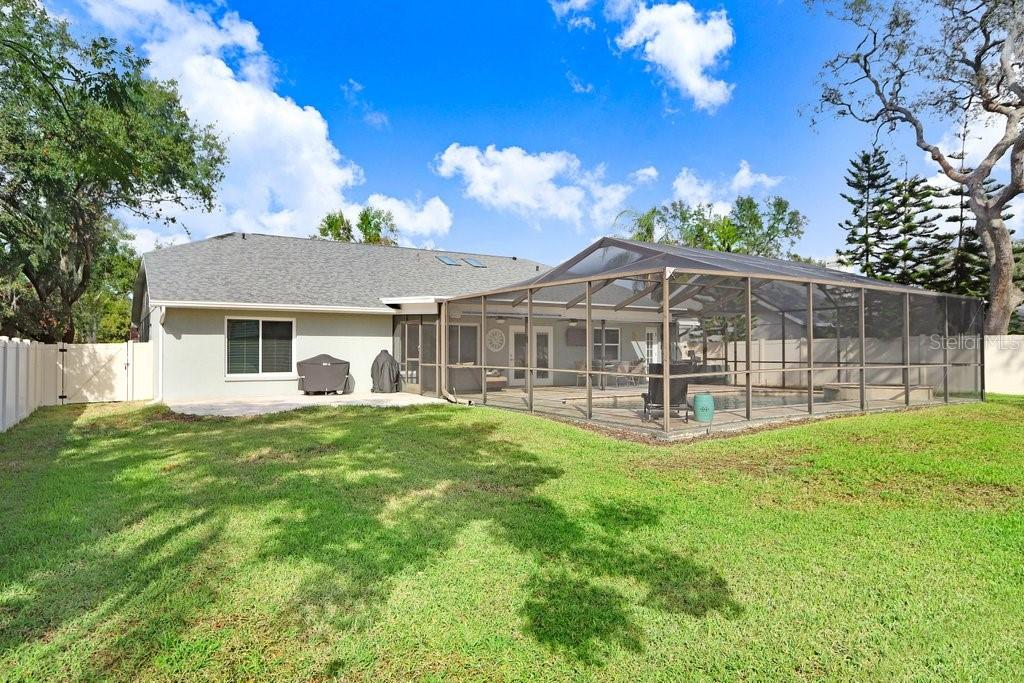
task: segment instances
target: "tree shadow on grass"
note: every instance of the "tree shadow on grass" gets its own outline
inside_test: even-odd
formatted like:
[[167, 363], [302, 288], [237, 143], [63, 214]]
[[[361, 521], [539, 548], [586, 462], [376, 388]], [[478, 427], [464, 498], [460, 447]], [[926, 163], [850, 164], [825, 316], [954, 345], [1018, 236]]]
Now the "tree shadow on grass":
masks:
[[[41, 645], [66, 651], [87, 626], [116, 624], [120, 635], [107, 640], [82, 668], [95, 675], [136, 674], [157, 660], [173, 675], [210, 652], [168, 657], [169, 643], [182, 642], [205, 610], [217, 602], [218, 586], [231, 584], [233, 563], [258, 568], [268, 562], [300, 561], [317, 567], [287, 597], [280, 616], [294, 623], [326, 619], [338, 629], [368, 629], [403, 575], [423, 569], [454, 546], [458, 534], [470, 524], [483, 521], [494, 537], [533, 559], [540, 570], [527, 584], [523, 612], [525, 630], [541, 644], [569, 658], [595, 665], [611, 645], [643, 651], [644, 635], [636, 614], [645, 609], [700, 617], [714, 610], [730, 615], [740, 612], [721, 576], [684, 555], [634, 539], [630, 534], [659, 524], [658, 510], [622, 500], [595, 502], [590, 515], [570, 515], [537, 489], [564, 474], [538, 451], [510, 437], [488, 414], [429, 407], [403, 410], [308, 410], [253, 419], [180, 421], [160, 407], [118, 414], [76, 428], [69, 410], [62, 428], [72, 436], [43, 456], [19, 507], [8, 511], [16, 542], [11, 563], [0, 567], [0, 587], [22, 585], [21, 595], [0, 602], [0, 660], [19, 648]], [[261, 515], [254, 542], [231, 536], [232, 522]], [[71, 518], [53, 518], [32, 496], [50, 496], [53, 507], [74, 511]], [[343, 671], [342, 663], [331, 662], [326, 673]], [[45, 542], [39, 529], [60, 540]], [[638, 587], [627, 594], [622, 582]]]
[[631, 615], [632, 610], [628, 600], [621, 592], [609, 587], [597, 585], [590, 578], [574, 576], [563, 568], [534, 577], [529, 587], [530, 595], [524, 608], [529, 630], [538, 641], [556, 651], [588, 664], [600, 663], [599, 649], [604, 645], [617, 644], [631, 651], [641, 651], [643, 647], [643, 634]]
[[[166, 642], [187, 627], [194, 609], [214, 599], [215, 585], [193, 570], [197, 558], [216, 545], [223, 529], [223, 519], [213, 510], [182, 508], [159, 524], [141, 525], [167, 505], [150, 487], [139, 481], [134, 487], [118, 484], [118, 478], [150, 461], [151, 453], [118, 447], [123, 438], [121, 430], [77, 424], [88, 408], [75, 405], [42, 409], [12, 431], [0, 437], [0, 463], [19, 463], [17, 475], [0, 482], [0, 519], [0, 545], [4, 550], [0, 565], [0, 670], [6, 662], [11, 681], [38, 677], [20, 668], [19, 653], [34, 645], [41, 660], [76, 646], [78, 640], [100, 624], [113, 634], [88, 660], [72, 667], [48, 665], [49, 675], [61, 678], [74, 677], [73, 671], [106, 673], [146, 659], [148, 654], [140, 649], [138, 635], [145, 632], [150, 640]], [[107, 547], [111, 536], [131, 532], [136, 538], [128, 548]], [[160, 604], [159, 609], [146, 611], [145, 605]], [[189, 599], [165, 600], [170, 595]]]
[[[568, 520], [560, 508], [550, 504], [535, 505], [533, 511], [544, 511], [529, 521], [525, 510], [499, 516], [505, 539], [521, 550], [534, 553], [542, 561], [541, 570], [531, 583], [531, 595], [524, 609], [527, 627], [537, 640], [552, 649], [589, 664], [600, 663], [607, 646], [614, 644], [635, 652], [643, 651], [644, 637], [634, 618], [641, 608], [701, 618], [712, 610], [734, 617], [743, 610], [732, 598], [726, 582], [717, 572], [699, 564], [686, 555], [628, 537], [629, 532], [656, 525], [661, 515], [654, 508], [625, 501], [603, 500], [593, 505], [591, 516], [580, 521]], [[637, 586], [643, 597], [631, 597], [610, 585], [624, 582]]]

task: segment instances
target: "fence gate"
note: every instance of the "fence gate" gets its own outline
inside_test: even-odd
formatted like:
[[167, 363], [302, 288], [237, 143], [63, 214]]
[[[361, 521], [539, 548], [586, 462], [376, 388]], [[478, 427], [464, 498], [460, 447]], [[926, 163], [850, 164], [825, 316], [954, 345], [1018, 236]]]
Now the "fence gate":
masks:
[[75, 403], [142, 400], [152, 398], [152, 353], [149, 343], [119, 343], [73, 344], [59, 346], [56, 350], [57, 376], [59, 383], [58, 401], [64, 403]]
[[37, 407], [70, 403], [146, 400], [153, 398], [153, 351], [150, 343], [127, 342], [123, 343], [56, 345], [0, 336], [0, 432], [6, 430], [33, 412]]

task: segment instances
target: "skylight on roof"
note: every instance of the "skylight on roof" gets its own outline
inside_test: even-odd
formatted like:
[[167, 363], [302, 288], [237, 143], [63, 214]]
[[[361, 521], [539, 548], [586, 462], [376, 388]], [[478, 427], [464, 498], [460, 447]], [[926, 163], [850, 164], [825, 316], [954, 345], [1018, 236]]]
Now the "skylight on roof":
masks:
[[436, 258], [440, 261], [446, 265], [452, 266], [456, 266], [461, 265], [458, 261], [451, 257], [446, 255], [437, 255]]
[[477, 268], [485, 268], [486, 266], [481, 261], [476, 258], [470, 257], [463, 257], [462, 260], [471, 266]]

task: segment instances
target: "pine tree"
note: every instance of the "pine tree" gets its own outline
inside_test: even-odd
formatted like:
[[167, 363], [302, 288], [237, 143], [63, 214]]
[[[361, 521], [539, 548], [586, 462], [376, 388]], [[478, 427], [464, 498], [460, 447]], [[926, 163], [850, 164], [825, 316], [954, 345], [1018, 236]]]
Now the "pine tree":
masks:
[[867, 277], [878, 277], [884, 268], [882, 264], [883, 257], [892, 244], [892, 227], [886, 206], [893, 193], [896, 182], [890, 171], [890, 165], [882, 148], [876, 146], [870, 150], [863, 151], [850, 162], [850, 168], [845, 180], [852, 192], [840, 194], [851, 206], [852, 216], [841, 223], [840, 227], [846, 231], [846, 249], [836, 250], [840, 262], [848, 266], [856, 267]]
[[945, 221], [941, 212], [942, 207], [941, 203], [946, 194], [942, 189], [928, 184], [931, 204], [936, 213], [928, 217], [926, 224], [922, 229], [917, 245], [919, 268], [915, 284], [928, 289], [941, 291], [941, 283], [946, 275], [950, 256], [952, 236], [944, 227]]
[[[1024, 240], [1019, 240], [1014, 243], [1014, 250], [1016, 267], [1014, 280], [1018, 287], [1024, 287]], [[1011, 317], [1008, 334], [1019, 335], [1024, 335], [1024, 316], [1019, 308]]]
[[[977, 297], [986, 297], [989, 289], [989, 260], [983, 244], [974, 227], [974, 215], [969, 205], [969, 199], [962, 186], [957, 186], [944, 193], [950, 202], [941, 208], [947, 211], [946, 224], [950, 229], [946, 234], [945, 248], [948, 253], [944, 266], [924, 285], [939, 291]], [[986, 193], [999, 192], [999, 185], [994, 179], [985, 184]], [[1012, 219], [1012, 214], [1004, 213], [1004, 220]]]
[[906, 285], [925, 285], [930, 274], [940, 269], [946, 254], [944, 240], [939, 234], [937, 220], [942, 217], [935, 212], [934, 198], [937, 192], [921, 176], [914, 176], [895, 182], [891, 196], [885, 205], [886, 222], [892, 229], [890, 246], [882, 256], [876, 276]]

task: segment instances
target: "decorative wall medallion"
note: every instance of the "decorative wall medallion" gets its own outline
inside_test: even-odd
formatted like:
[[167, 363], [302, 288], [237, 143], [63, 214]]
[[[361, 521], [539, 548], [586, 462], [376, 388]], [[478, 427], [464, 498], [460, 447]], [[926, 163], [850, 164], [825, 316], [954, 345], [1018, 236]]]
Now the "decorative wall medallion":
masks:
[[486, 345], [488, 350], [492, 352], [498, 352], [504, 348], [506, 341], [504, 332], [502, 330], [494, 328], [489, 330], [486, 335]]

